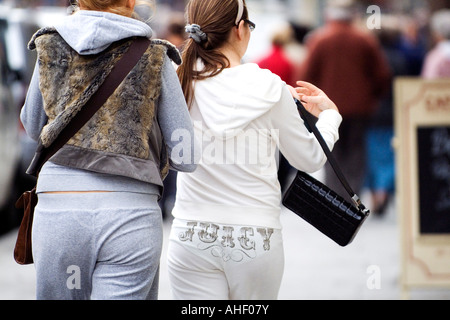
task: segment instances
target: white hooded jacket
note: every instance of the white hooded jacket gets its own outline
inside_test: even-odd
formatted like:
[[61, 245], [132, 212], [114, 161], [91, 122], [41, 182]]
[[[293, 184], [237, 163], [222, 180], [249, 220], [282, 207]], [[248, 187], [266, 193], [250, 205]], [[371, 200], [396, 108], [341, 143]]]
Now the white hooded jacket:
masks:
[[[291, 94], [285, 84], [280, 78], [269, 71], [261, 69], [255, 64], [250, 63], [223, 70], [219, 75], [195, 83], [194, 101], [190, 111], [194, 124], [195, 137], [201, 148], [201, 159], [196, 171], [190, 174], [178, 173], [176, 204], [172, 214], [178, 219], [275, 228], [280, 230], [281, 194], [277, 174], [278, 148], [295, 168], [308, 172], [316, 172], [326, 163], [326, 157], [316, 138], [308, 132], [299, 114]], [[317, 125], [331, 150], [338, 139], [338, 129], [342, 119], [339, 113], [333, 110], [328, 110], [321, 113]]]

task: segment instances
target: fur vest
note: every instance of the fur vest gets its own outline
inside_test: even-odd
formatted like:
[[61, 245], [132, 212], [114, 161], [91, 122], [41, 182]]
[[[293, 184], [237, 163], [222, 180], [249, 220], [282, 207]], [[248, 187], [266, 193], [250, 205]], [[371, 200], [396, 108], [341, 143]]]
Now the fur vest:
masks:
[[[153, 40], [142, 58], [92, 119], [50, 160], [57, 164], [103, 173], [125, 176], [161, 186], [169, 168], [168, 154], [157, 119], [157, 110], [162, 81], [161, 76], [163, 63], [167, 54], [175, 63], [182, 63], [179, 53], [175, 47], [163, 40]], [[126, 39], [113, 44], [104, 52], [94, 55], [80, 55], [69, 46], [53, 28], [43, 28], [36, 33], [29, 44], [29, 48], [37, 50], [39, 67], [40, 87], [44, 102], [44, 108], [49, 120], [41, 133], [41, 142], [46, 147], [50, 145], [69, 122], [86, 103], [103, 82], [115, 64], [129, 47], [132, 40]]]

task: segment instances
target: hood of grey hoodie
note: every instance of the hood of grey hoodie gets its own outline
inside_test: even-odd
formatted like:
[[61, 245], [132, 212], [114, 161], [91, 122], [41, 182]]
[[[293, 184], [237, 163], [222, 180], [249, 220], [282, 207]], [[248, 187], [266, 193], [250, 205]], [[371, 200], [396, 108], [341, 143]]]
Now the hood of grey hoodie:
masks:
[[153, 34], [151, 27], [139, 20], [107, 12], [103, 12], [86, 10], [80, 10], [73, 14], [66, 17], [54, 25], [55, 28], [65, 41], [76, 51], [82, 55], [96, 54], [105, 50], [111, 43], [131, 37], [136, 36], [151, 38]]

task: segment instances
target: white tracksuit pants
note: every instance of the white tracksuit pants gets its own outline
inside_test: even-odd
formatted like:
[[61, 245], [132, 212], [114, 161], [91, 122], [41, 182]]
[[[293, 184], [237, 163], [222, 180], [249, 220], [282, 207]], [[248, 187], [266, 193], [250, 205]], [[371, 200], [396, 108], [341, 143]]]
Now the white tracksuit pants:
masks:
[[168, 266], [171, 291], [174, 299], [179, 300], [277, 300], [278, 294], [284, 269], [284, 254], [281, 230], [249, 226], [227, 225], [205, 222], [174, 219], [170, 236], [168, 251]]

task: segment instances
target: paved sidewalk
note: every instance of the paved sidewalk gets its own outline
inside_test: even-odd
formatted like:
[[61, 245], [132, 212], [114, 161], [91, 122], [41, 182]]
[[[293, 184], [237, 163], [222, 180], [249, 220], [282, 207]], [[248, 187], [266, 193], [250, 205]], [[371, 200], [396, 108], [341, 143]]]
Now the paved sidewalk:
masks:
[[[339, 247], [292, 213], [286, 210], [282, 214], [282, 221], [284, 228], [285, 260], [285, 273], [279, 296], [279, 300], [401, 300], [400, 279], [400, 239], [396, 213], [392, 204], [384, 217], [371, 216], [364, 225], [354, 242], [346, 248]], [[0, 238], [0, 300], [35, 300], [35, 275], [33, 266], [21, 266], [16, 264], [11, 256], [16, 235], [16, 230]], [[165, 223], [165, 243], [161, 265], [160, 294], [160, 300], [171, 300], [167, 276], [166, 256], [167, 238], [171, 223]], [[409, 298], [416, 300], [431, 299], [450, 300], [450, 289], [413, 290]], [[381, 275], [379, 283], [371, 281], [374, 272]]]

